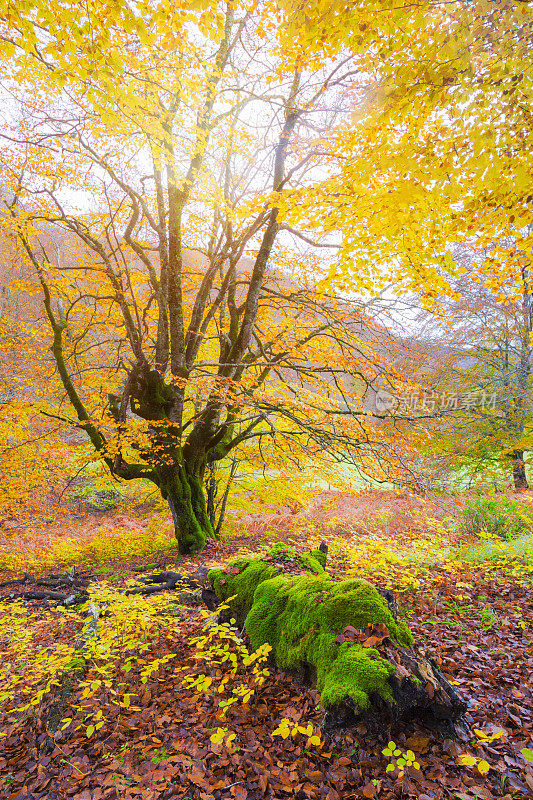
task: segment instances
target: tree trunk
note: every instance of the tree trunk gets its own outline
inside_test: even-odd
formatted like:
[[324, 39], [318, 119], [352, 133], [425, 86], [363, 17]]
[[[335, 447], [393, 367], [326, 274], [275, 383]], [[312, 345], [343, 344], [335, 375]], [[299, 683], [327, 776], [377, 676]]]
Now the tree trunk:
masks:
[[210, 465], [209, 476], [205, 483], [208, 516], [214, 530], [215, 538], [219, 538], [225, 517], [228, 499], [231, 487], [237, 468], [239, 462], [237, 458], [233, 458], [229, 474], [227, 478], [222, 496], [217, 503], [218, 492], [222, 479], [216, 477], [215, 467], [216, 461]]
[[202, 481], [200, 476], [190, 472], [183, 466], [175, 468], [172, 472], [160, 486], [162, 497], [167, 500], [173, 517], [175, 536], [178, 542], [179, 551], [180, 555], [187, 555], [201, 551], [205, 544], [206, 538], [214, 536], [214, 531], [208, 516]]
[[514, 450], [511, 455], [514, 486], [517, 491], [527, 490], [530, 488], [527, 480], [524, 459], [524, 450]]
[[321, 702], [326, 712], [325, 726], [330, 728], [359, 721], [385, 731], [392, 721], [417, 719], [453, 735], [454, 725], [466, 711], [466, 704], [442, 674], [436, 663], [427, 658], [416, 644], [405, 622], [397, 618], [394, 597], [391, 592], [382, 592], [363, 579], [336, 581], [324, 570], [327, 549], [325, 545], [306, 554], [298, 555], [287, 545], [279, 543], [260, 559], [239, 558], [220, 568], [210, 570], [207, 577], [216, 598], [213, 602], [227, 601], [229, 608], [222, 612], [221, 621], [227, 621], [226, 614], [235, 618], [239, 626], [244, 625], [253, 650], [269, 644], [271, 660], [277, 667], [293, 675], [303, 683], [315, 685], [321, 693]]

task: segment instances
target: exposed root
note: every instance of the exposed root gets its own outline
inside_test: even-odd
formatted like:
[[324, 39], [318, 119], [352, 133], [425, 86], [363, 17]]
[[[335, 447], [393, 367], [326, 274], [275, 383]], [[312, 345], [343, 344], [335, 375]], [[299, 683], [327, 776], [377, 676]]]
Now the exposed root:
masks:
[[52, 603], [56, 605], [70, 606], [82, 603], [89, 599], [87, 588], [90, 583], [99, 579], [90, 571], [77, 572], [72, 571], [60, 574], [52, 574], [44, 578], [37, 578], [27, 573], [21, 578], [0, 583], [0, 589], [8, 587], [22, 586], [26, 585], [39, 588], [32, 588], [27, 591], [14, 591], [0, 597], [1, 602], [32, 601], [37, 601], [45, 605]]
[[172, 591], [177, 589], [186, 587], [196, 589], [202, 587], [207, 577], [208, 567], [201, 566], [193, 573], [185, 574], [169, 571], [163, 571], [152, 574], [144, 578], [141, 578], [137, 581], [145, 585], [139, 586], [126, 590], [126, 594], [137, 594], [148, 595], [162, 591]]

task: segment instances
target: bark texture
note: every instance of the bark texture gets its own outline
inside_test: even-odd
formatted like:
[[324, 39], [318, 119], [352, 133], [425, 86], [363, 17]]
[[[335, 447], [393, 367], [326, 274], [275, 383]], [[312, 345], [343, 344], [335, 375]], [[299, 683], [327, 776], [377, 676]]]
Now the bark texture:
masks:
[[163, 481], [160, 488], [162, 496], [168, 502], [173, 518], [175, 534], [178, 544], [180, 554], [185, 555], [201, 551], [207, 538], [215, 536], [207, 511], [207, 507], [201, 477], [190, 473], [184, 467], [174, 469], [167, 479]]

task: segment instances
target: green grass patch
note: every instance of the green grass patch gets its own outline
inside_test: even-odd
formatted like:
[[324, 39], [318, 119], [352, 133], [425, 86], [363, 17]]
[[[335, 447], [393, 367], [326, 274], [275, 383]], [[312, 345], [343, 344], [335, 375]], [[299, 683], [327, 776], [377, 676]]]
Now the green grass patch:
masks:
[[531, 509], [522, 503], [518, 503], [504, 496], [497, 498], [493, 496], [485, 497], [480, 496], [466, 505], [462, 512], [461, 532], [476, 535], [482, 538], [487, 538], [492, 535], [504, 539], [510, 539], [533, 530], [533, 521]]
[[502, 540], [498, 538], [488, 538], [481, 541], [478, 545], [460, 548], [455, 551], [455, 558], [470, 564], [481, 564], [485, 562], [492, 562], [502, 564], [515, 562], [518, 560], [524, 562], [525, 567], [529, 565], [531, 572], [533, 572], [533, 534], [529, 534], [510, 540]]

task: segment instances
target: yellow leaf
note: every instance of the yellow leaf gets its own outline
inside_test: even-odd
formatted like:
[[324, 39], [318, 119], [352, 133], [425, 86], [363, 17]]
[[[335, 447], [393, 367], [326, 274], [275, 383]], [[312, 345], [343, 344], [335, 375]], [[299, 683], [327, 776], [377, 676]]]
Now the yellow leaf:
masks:
[[221, 744], [224, 739], [225, 733], [226, 735], [226, 729], [224, 728], [219, 728], [221, 727], [217, 728], [217, 732], [211, 735], [210, 738], [211, 742], [215, 744]]
[[458, 761], [459, 764], [467, 766], [473, 766], [477, 763], [478, 759], [476, 757], [467, 755], [463, 755], [459, 756]]
[[291, 729], [289, 725], [289, 721], [287, 718], [283, 718], [279, 726], [273, 732], [274, 736], [280, 735], [284, 740], [291, 734]]

